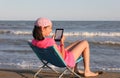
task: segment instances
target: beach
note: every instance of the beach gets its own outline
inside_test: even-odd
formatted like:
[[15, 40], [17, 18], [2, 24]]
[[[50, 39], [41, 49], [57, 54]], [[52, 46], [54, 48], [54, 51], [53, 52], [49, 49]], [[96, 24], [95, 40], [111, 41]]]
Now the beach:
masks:
[[[65, 46], [67, 46], [76, 40], [86, 40], [89, 42], [90, 46], [90, 68], [94, 71], [101, 71], [105, 72], [101, 75], [94, 78], [120, 78], [120, 53], [120, 21], [53, 21], [53, 30], [51, 34], [51, 35], [55, 33], [55, 29], [58, 28], [64, 28], [64, 34], [66, 38], [65, 42]], [[0, 78], [32, 78], [34, 73], [35, 73], [37, 67], [38, 68], [42, 64], [30, 47], [28, 44], [28, 40], [30, 40], [33, 38], [32, 35], [32, 30], [34, 26], [34, 21], [0, 21]], [[52, 77], [51, 76], [51, 71], [48, 73], [43, 72], [40, 76], [42, 76], [39, 78], [53, 78], [55, 77], [57, 78], [56, 74], [54, 74], [53, 72]], [[82, 69], [84, 68], [83, 64], [81, 61], [78, 65], [79, 68]], [[66, 75], [65, 78], [69, 78], [69, 75]]]
[[[23, 69], [25, 70], [17, 69], [12, 70], [14, 69], [0, 69], [0, 78], [33, 78], [34, 73], [35, 75], [36, 70], [29, 70], [25, 69], [27, 70]], [[81, 77], [84, 78], [120, 78], [120, 72], [102, 72], [104, 73], [100, 75], [95, 77]], [[38, 78], [58, 78], [59, 74], [54, 73], [51, 71], [47, 71], [47, 73], [44, 69], [44, 71], [40, 71], [42, 72], [38, 75]], [[65, 78], [75, 78], [73, 76], [69, 74], [66, 74], [62, 77]]]

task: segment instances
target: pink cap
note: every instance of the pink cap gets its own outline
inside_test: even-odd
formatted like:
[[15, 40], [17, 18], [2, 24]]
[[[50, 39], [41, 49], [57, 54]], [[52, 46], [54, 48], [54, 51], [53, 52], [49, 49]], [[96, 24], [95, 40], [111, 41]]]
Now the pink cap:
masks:
[[36, 20], [34, 25], [42, 27], [46, 27], [47, 26], [52, 25], [52, 23], [49, 19], [41, 17], [42, 18], [39, 18]]

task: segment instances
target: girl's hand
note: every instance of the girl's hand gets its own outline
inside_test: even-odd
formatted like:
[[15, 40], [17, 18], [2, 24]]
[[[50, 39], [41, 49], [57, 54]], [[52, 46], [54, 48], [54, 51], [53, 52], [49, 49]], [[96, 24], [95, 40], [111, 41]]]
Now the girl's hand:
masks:
[[52, 36], [53, 40], [55, 38], [55, 34], [53, 34]]
[[63, 35], [60, 42], [62, 43], [60, 44], [64, 44], [65, 36]]

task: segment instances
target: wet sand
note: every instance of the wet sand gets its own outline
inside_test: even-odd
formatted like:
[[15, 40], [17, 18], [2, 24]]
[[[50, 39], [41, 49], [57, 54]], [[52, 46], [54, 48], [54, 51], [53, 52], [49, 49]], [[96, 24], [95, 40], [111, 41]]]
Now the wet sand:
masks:
[[[23, 69], [25, 70], [21, 69], [0, 69], [0, 78], [33, 78], [33, 76], [36, 72], [36, 70], [29, 70], [25, 69], [27, 70]], [[100, 75], [95, 77], [85, 77], [88, 78], [120, 78], [120, 72], [102, 72], [104, 73]], [[55, 72], [50, 71], [46, 70], [48, 71], [43, 70], [45, 71], [41, 71], [41, 72], [38, 76], [38, 78], [58, 78], [59, 74], [53, 73]], [[70, 74], [66, 74], [62, 77], [65, 78], [76, 78], [78, 77], [74, 77]], [[82, 76], [82, 78], [86, 78], [84, 77]]]

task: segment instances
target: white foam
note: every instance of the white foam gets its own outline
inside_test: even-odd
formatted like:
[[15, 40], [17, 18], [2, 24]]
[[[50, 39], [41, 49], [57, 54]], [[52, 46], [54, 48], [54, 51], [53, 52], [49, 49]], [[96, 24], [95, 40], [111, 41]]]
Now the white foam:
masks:
[[70, 33], [66, 32], [68, 33], [64, 33], [64, 35], [69, 36], [86, 36], [90, 37], [97, 36], [105, 36], [114, 37], [115, 36], [120, 37], [120, 32], [68, 32]]
[[99, 42], [102, 44], [114, 44], [112, 45], [116, 44], [120, 45], [120, 42], [116, 42], [110, 41], [107, 41], [103, 42]]
[[[64, 32], [64, 35], [67, 36], [85, 36], [89, 37], [100, 36], [115, 37], [120, 37], [120, 32]], [[21, 31], [7, 30], [0, 30], [0, 34], [7, 33], [9, 33], [17, 35], [28, 35], [32, 34], [32, 31]], [[53, 34], [52, 32], [51, 34]]]
[[[5, 66], [16, 67], [24, 69], [34, 68], [38, 68], [41, 67], [42, 64], [38, 64], [37, 62], [37, 64], [35, 63], [33, 64], [32, 62], [24, 61], [20, 63], [0, 63], [0, 67], [1, 65]], [[92, 67], [90, 68], [95, 69], [93, 68], [106, 71], [120, 71], [120, 68], [118, 67], [107, 67], [101, 66], [103, 67]], [[50, 64], [50, 65], [52, 68], [56, 68], [57, 69], [57, 67], [55, 67], [55, 66]], [[81, 69], [85, 68], [83, 66], [79, 66], [80, 70]]]
[[22, 31], [14, 31], [11, 33], [18, 35], [27, 35], [32, 34], [32, 32]]
[[107, 44], [116, 45], [120, 45], [120, 42], [119, 42], [115, 41], [117, 42], [111, 41], [102, 41], [104, 42], [100, 41], [102, 42], [93, 41], [93, 43], [103, 44]]
[[120, 71], [120, 68], [102, 68], [102, 70], [113, 71]]

